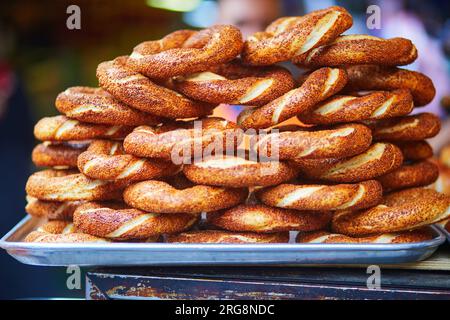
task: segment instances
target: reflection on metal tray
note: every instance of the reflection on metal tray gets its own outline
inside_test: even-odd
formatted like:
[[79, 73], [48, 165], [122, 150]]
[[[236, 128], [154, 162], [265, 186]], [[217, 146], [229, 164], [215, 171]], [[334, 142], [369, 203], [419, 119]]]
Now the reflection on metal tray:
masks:
[[434, 225], [446, 236], [448, 242], [450, 243], [450, 232], [446, 230], [444, 226], [438, 223], [438, 224]]
[[52, 266], [74, 265], [87, 266], [115, 266], [186, 265], [294, 265], [315, 264], [394, 264], [418, 261], [428, 258], [446, 238], [437, 228], [432, 227], [436, 234], [434, 239], [418, 243], [402, 244], [233, 244], [184, 244], [150, 243], [78, 244], [26, 243], [20, 241], [31, 231], [35, 229], [43, 220], [26, 217], [0, 240], [0, 247], [6, 249], [9, 254], [19, 261], [26, 264]]

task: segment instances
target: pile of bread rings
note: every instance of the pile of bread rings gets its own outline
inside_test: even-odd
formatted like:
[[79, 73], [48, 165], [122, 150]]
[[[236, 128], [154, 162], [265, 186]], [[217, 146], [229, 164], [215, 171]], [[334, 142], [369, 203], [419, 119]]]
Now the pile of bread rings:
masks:
[[[434, 152], [426, 141], [440, 131], [440, 119], [429, 113], [409, 113], [431, 101], [436, 93], [433, 84], [424, 74], [397, 67], [411, 63], [417, 58], [417, 51], [411, 41], [402, 38], [384, 39], [366, 35], [341, 35], [352, 26], [352, 16], [342, 7], [331, 7], [301, 16], [280, 18], [244, 41], [239, 30], [231, 25], [217, 25], [199, 31], [185, 30], [176, 31], [158, 40], [142, 42], [131, 53], [99, 64], [97, 70], [99, 88], [72, 87], [57, 95], [56, 106], [61, 115], [41, 119], [35, 126], [35, 137], [42, 142], [33, 151], [32, 159], [36, 166], [47, 168], [33, 174], [26, 183], [28, 213], [47, 222], [26, 237], [28, 242], [101, 242], [107, 244], [123, 241], [142, 242], [164, 241], [174, 243], [288, 243], [290, 231], [298, 231], [297, 243], [395, 243], [424, 241], [434, 236], [427, 226], [447, 219], [450, 215], [450, 197], [428, 187], [438, 179], [438, 167], [428, 160]], [[210, 115], [218, 104], [236, 104], [245, 106], [236, 123]], [[289, 61], [306, 70], [299, 79], [294, 79], [289, 71], [276, 63]]]

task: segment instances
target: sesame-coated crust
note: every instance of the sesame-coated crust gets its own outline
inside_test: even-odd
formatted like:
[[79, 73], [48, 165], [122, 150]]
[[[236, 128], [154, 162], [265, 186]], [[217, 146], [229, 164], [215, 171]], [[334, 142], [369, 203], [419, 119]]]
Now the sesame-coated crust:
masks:
[[167, 238], [167, 242], [172, 243], [227, 243], [231, 244], [248, 243], [288, 243], [289, 239], [289, 232], [277, 233], [270, 233], [266, 234], [262, 233], [238, 232], [234, 232], [214, 230], [204, 230], [202, 231], [191, 231], [173, 235], [169, 235]]
[[427, 141], [423, 140], [424, 141], [400, 141], [395, 143], [400, 149], [403, 155], [405, 160], [413, 161], [417, 161], [427, 159], [433, 157], [433, 150], [431, 146]]
[[34, 134], [37, 139], [43, 141], [69, 141], [78, 140], [76, 141], [95, 139], [124, 139], [126, 135], [132, 131], [133, 127], [118, 125], [110, 125], [87, 123], [65, 117], [66, 116], [58, 115], [60, 116], [49, 117], [45, 117], [38, 121], [34, 128]]
[[[283, 161], [263, 162], [250, 161], [244, 164], [238, 164], [225, 167], [216, 167], [204, 166], [202, 163], [206, 161], [207, 164], [208, 158], [203, 161], [197, 162], [183, 166], [183, 171], [188, 179], [195, 183], [216, 186], [221, 186], [235, 188], [255, 186], [264, 186], [275, 185], [292, 179], [296, 177], [298, 171], [291, 165]], [[226, 161], [235, 158], [230, 156], [220, 157]]]
[[383, 190], [385, 192], [413, 187], [417, 187], [430, 185], [438, 179], [439, 173], [438, 167], [434, 163], [424, 160], [419, 162], [410, 164], [404, 164], [397, 169], [376, 179], [382, 184]]
[[44, 232], [54, 234], [64, 234], [75, 233], [76, 231], [75, 227], [74, 227], [72, 222], [68, 221], [60, 220], [54, 220], [45, 223], [39, 227], [36, 231]]
[[450, 216], [450, 197], [430, 189], [420, 188], [412, 188], [399, 191], [390, 194], [385, 197], [380, 205], [367, 210], [355, 211], [345, 211], [338, 213], [333, 217], [332, 228], [334, 232], [340, 233], [351, 236], [360, 236], [378, 233], [396, 232], [410, 230], [441, 221]]
[[431, 79], [424, 74], [414, 71], [393, 67], [374, 65], [356, 65], [344, 67], [348, 76], [348, 83], [344, 90], [349, 91], [372, 90], [385, 90], [408, 89], [412, 94], [415, 106], [422, 106], [426, 105], [432, 101], [436, 92], [435, 88]]
[[353, 156], [361, 153], [365, 151], [370, 147], [372, 140], [371, 130], [366, 126], [359, 124], [347, 124], [325, 129], [311, 130], [283, 131], [279, 133], [273, 133], [259, 136], [259, 141], [254, 143], [254, 149], [261, 154], [268, 156], [273, 156], [277, 154], [280, 159], [297, 159], [301, 158], [310, 159], [337, 158], [341, 158]]
[[242, 35], [239, 29], [231, 25], [215, 25], [197, 32], [189, 30], [180, 30], [170, 34], [160, 40], [148, 41], [142, 43], [135, 47], [128, 61], [128, 65], [138, 72], [146, 75], [151, 78], [167, 79], [174, 76], [187, 74], [204, 71], [216, 65], [227, 62], [238, 56], [242, 49], [243, 44]]
[[74, 224], [78, 230], [88, 234], [100, 237], [117, 240], [140, 239], [145, 239], [153, 236], [169, 233], [178, 233], [187, 230], [197, 221], [197, 217], [184, 213], [165, 214], [149, 213], [136, 209], [129, 208], [125, 206], [113, 206], [106, 203], [94, 202], [90, 202], [78, 207], [74, 214]]
[[387, 143], [376, 143], [363, 153], [352, 157], [341, 159], [298, 159], [291, 161], [300, 171], [300, 175], [310, 179], [319, 180], [342, 183], [347, 183], [358, 182], [372, 179], [390, 172], [400, 167], [403, 162], [403, 157], [399, 148], [393, 144]]
[[171, 162], [158, 159], [143, 159], [125, 153], [122, 146], [122, 142], [102, 140], [94, 140], [86, 151], [81, 154], [78, 158], [78, 168], [83, 174], [93, 179], [110, 180], [116, 180], [137, 181], [157, 178], [174, 174], [182, 168], [175, 165]]
[[242, 137], [242, 130], [234, 123], [218, 117], [210, 117], [192, 121], [179, 121], [168, 123], [153, 127], [143, 126], [137, 128], [125, 138], [123, 145], [126, 153], [141, 157], [161, 158], [167, 160], [174, 160], [173, 155], [185, 158], [191, 158], [195, 156], [201, 156], [204, 154], [196, 155], [197, 150], [202, 151], [207, 148], [211, 152], [211, 146], [218, 152], [221, 147], [223, 152], [229, 149], [234, 150], [241, 141]]
[[262, 189], [256, 192], [257, 198], [266, 205], [283, 208], [301, 210], [351, 210], [368, 208], [378, 204], [382, 198], [382, 189], [380, 183], [374, 180], [370, 180], [359, 183], [353, 184], [321, 185], [313, 184], [281, 184], [277, 186]]
[[107, 91], [117, 99], [133, 108], [159, 116], [173, 119], [197, 117], [210, 114], [214, 106], [197, 101], [193, 101], [182, 95], [176, 92], [153, 83], [150, 79], [132, 70], [125, 65], [127, 58], [123, 56], [110, 61], [100, 63], [97, 68], [97, 76], [100, 86]]
[[[175, 78], [173, 82], [174, 88], [178, 91], [193, 99], [210, 103], [218, 104], [223, 103], [247, 105], [259, 106], [268, 103], [294, 88], [294, 81], [289, 71], [279, 66], [257, 67], [245, 66], [238, 59], [228, 63], [212, 67], [204, 76], [202, 73]], [[208, 79], [211, 73], [213, 77]]]
[[83, 143], [76, 143], [72, 142], [62, 143], [57, 143], [46, 142], [38, 144], [33, 150], [32, 153], [32, 160], [35, 165], [39, 167], [73, 168], [77, 168], [77, 159], [80, 154], [86, 150], [89, 145], [89, 142]]
[[325, 125], [330, 124], [352, 122], [371, 119], [384, 119], [407, 115], [412, 111], [414, 106], [412, 96], [408, 90], [403, 89], [392, 91], [381, 91], [373, 92], [363, 96], [336, 95], [316, 105], [313, 109], [307, 110], [298, 116], [299, 120], [303, 123], [308, 124], [314, 124]]
[[44, 232], [37, 231], [33, 231], [25, 237], [24, 242], [47, 243], [98, 243], [96, 242], [103, 243], [107, 243], [108, 241], [104, 239], [90, 235], [82, 233], [57, 234], [53, 234]]
[[226, 188], [202, 185], [196, 185], [183, 189], [176, 189], [167, 182], [150, 180], [134, 184], [126, 188], [124, 195], [124, 200], [129, 206], [149, 212], [166, 213], [191, 213], [193, 214], [228, 208], [243, 202], [247, 197], [249, 191], [245, 188], [240, 189], [232, 188]]
[[407, 243], [421, 242], [433, 239], [433, 233], [431, 229], [426, 227], [415, 230], [369, 236], [361, 237], [352, 237], [340, 234], [335, 234], [325, 231], [318, 231], [306, 233], [298, 233], [296, 240], [297, 243], [359, 243], [357, 244], [366, 243]]
[[111, 181], [93, 180], [79, 173], [67, 170], [44, 170], [35, 173], [30, 176], [26, 185], [26, 191], [28, 195], [42, 200], [55, 201], [102, 200], [121, 199], [123, 189], [126, 185], [124, 181], [117, 182]]
[[345, 85], [347, 81], [347, 77], [345, 71], [341, 69], [321, 68], [311, 73], [301, 85], [297, 88], [289, 91], [283, 95], [261, 107], [244, 109], [239, 115], [237, 121], [240, 126], [246, 129], [251, 128], [259, 129], [263, 128], [267, 128], [295, 116], [300, 113], [313, 107], [318, 103], [330, 97], [340, 91]]
[[84, 87], [79, 86], [69, 88], [59, 94], [56, 99], [55, 105], [58, 110], [69, 118], [76, 119], [83, 122], [102, 124], [134, 126], [145, 125], [155, 125], [162, 122], [163, 118], [144, 112], [132, 108], [120, 101], [116, 99], [106, 91], [100, 88]]
[[441, 129], [440, 119], [435, 115], [431, 113], [421, 113], [413, 115], [383, 120], [366, 121], [365, 124], [369, 126], [372, 130], [373, 138], [376, 141], [415, 141], [427, 139], [436, 136]]
[[310, 68], [317, 68], [323, 66], [333, 66], [363, 64], [374, 64], [388, 66], [408, 65], [417, 59], [417, 50], [413, 43], [408, 39], [400, 38], [384, 39], [366, 35], [345, 35], [337, 38], [331, 43], [315, 48], [300, 56], [294, 57], [293, 62], [299, 66]]
[[231, 231], [264, 233], [281, 232], [294, 230], [299, 231], [309, 231], [325, 229], [328, 226], [332, 215], [328, 212], [316, 212], [291, 210], [271, 207], [263, 205], [247, 205], [238, 206], [221, 212], [217, 212], [207, 215], [208, 223], [220, 228]]
[[83, 201], [67, 201], [63, 202], [57, 201], [49, 201], [41, 200], [28, 196], [27, 197], [27, 204], [25, 208], [25, 211], [32, 216], [40, 218], [46, 218], [50, 220], [72, 220], [73, 213], [77, 207], [83, 203]]
[[271, 23], [263, 32], [258, 32], [248, 38], [244, 45], [241, 55], [245, 63], [252, 65], [268, 65], [283, 61], [289, 60], [316, 47], [326, 44], [332, 41], [340, 34], [352, 26], [352, 17], [343, 7], [334, 6], [329, 8], [315, 11], [300, 17], [286, 17], [280, 18]]

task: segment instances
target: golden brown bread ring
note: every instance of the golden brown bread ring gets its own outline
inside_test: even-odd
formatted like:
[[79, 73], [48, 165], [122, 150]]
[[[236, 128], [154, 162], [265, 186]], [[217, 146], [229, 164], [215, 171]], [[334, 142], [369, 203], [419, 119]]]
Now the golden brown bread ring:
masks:
[[107, 203], [95, 202], [89, 202], [79, 207], [78, 207], [74, 214], [74, 224], [77, 229], [85, 233], [104, 238], [118, 240], [141, 239], [145, 239], [150, 237], [167, 233], [178, 233], [186, 230], [192, 226], [197, 220], [196, 216], [181, 213], [165, 214], [149, 213], [136, 209], [129, 208], [125, 206]]
[[55, 234], [48, 233], [39, 231], [33, 231], [25, 237], [24, 242], [45, 243], [107, 243], [108, 241], [102, 238], [97, 237], [90, 235], [82, 233]]
[[426, 160], [424, 160], [419, 162], [410, 164], [405, 164], [393, 171], [387, 174], [377, 178], [377, 179], [382, 185], [384, 192], [390, 192], [390, 191], [414, 187], [426, 186], [431, 184], [436, 181], [439, 175], [439, 170], [437, 166], [431, 162]]
[[127, 57], [119, 57], [113, 60], [100, 63], [97, 68], [97, 76], [101, 87], [106, 90], [116, 98], [131, 107], [155, 115], [172, 119], [198, 117], [210, 114], [214, 106], [197, 101], [193, 101], [182, 95], [176, 92], [153, 83], [150, 79], [128, 68], [125, 64]]
[[450, 145], [446, 145], [448, 146], [443, 147], [440, 152], [439, 156], [439, 160], [442, 164], [448, 168], [450, 168]]
[[178, 234], [170, 235], [167, 238], [167, 242], [172, 243], [225, 243], [232, 244], [253, 243], [251, 244], [260, 243], [288, 243], [289, 239], [289, 232], [264, 234], [262, 233], [240, 232], [234, 232], [215, 230], [203, 230], [201, 231], [191, 231]]
[[72, 222], [68, 221], [60, 220], [54, 220], [45, 223], [39, 227], [36, 231], [54, 234], [64, 234], [75, 233], [77, 232]]
[[385, 197], [381, 204], [370, 209], [358, 211], [343, 211], [337, 214], [333, 217], [332, 228], [334, 232], [340, 233], [351, 236], [360, 236], [378, 233], [396, 232], [410, 230], [438, 222], [447, 218], [450, 216], [450, 197], [430, 189], [420, 188], [412, 188], [399, 191], [390, 194]]
[[325, 231], [318, 231], [306, 233], [298, 233], [296, 240], [297, 243], [366, 243], [382, 244], [405, 243], [424, 242], [422, 241], [432, 240], [434, 236], [432, 230], [428, 227], [408, 231], [381, 234], [372, 236], [358, 237], [351, 237], [341, 234], [335, 234]]
[[295, 116], [300, 113], [313, 107], [318, 103], [339, 92], [345, 85], [347, 81], [347, 77], [345, 71], [341, 69], [321, 68], [311, 73], [301, 85], [300, 87], [289, 91], [280, 97], [259, 108], [249, 108], [245, 109], [239, 114], [237, 122], [242, 127], [246, 129], [251, 128], [259, 129], [269, 127]]
[[108, 139], [124, 139], [126, 135], [132, 131], [133, 127], [118, 125], [110, 125], [86, 123], [59, 115], [60, 116], [49, 117], [45, 117], [38, 121], [34, 128], [34, 134], [37, 139], [43, 141], [66, 141], [77, 140], [77, 141], [103, 138]]
[[223, 103], [260, 106], [265, 104], [284, 94], [288, 91], [294, 88], [294, 81], [289, 71], [279, 66], [271, 66], [263, 68], [247, 66], [243, 65], [240, 61], [236, 60], [228, 63], [216, 66], [205, 72], [188, 75], [175, 78], [173, 82], [174, 88], [178, 91], [193, 99], [210, 103], [217, 104]]
[[253, 148], [260, 154], [271, 157], [277, 156], [281, 159], [295, 159], [304, 158], [308, 159], [329, 158], [340, 158], [352, 156], [363, 152], [368, 149], [371, 144], [372, 140], [371, 130], [364, 125], [356, 124], [349, 124], [321, 130], [313, 130], [283, 131], [279, 133], [273, 133], [258, 136], [258, 141], [254, 143]]
[[335, 6], [326, 9], [314, 11], [301, 17], [286, 17], [280, 18], [271, 23], [263, 32], [258, 32], [248, 38], [244, 45], [241, 55], [245, 63], [253, 65], [268, 65], [283, 61], [289, 60], [314, 48], [328, 43], [333, 40], [340, 34], [352, 26], [352, 16], [342, 7]]
[[404, 141], [400, 142], [395, 143], [401, 150], [405, 160], [409, 160], [414, 161], [422, 160], [430, 158], [433, 156], [433, 150], [431, 146], [428, 142], [424, 141]]
[[116, 99], [106, 91], [100, 88], [84, 87], [79, 86], [77, 87], [71, 87], [62, 92], [57, 96], [55, 104], [57, 109], [69, 118], [75, 119], [84, 122], [101, 124], [134, 126], [145, 125], [155, 125], [162, 122], [163, 118], [144, 112], [132, 108], [120, 101]]
[[227, 62], [233, 59], [241, 52], [243, 44], [242, 35], [239, 29], [231, 25], [215, 25], [197, 32], [189, 30], [180, 30], [170, 34], [160, 40], [148, 41], [142, 43], [135, 47], [128, 61], [128, 65], [135, 70], [152, 78], [166, 79], [177, 75], [181, 75], [204, 71], [216, 65]]
[[407, 115], [413, 110], [414, 104], [409, 90], [404, 89], [400, 89], [391, 92], [385, 91], [373, 92], [363, 96], [358, 96], [336, 95], [320, 103], [312, 109], [306, 111], [297, 116], [302, 123], [309, 124], [318, 124], [323, 125], [339, 123], [352, 122], [371, 119], [384, 119]]
[[369, 121], [363, 122], [372, 129], [373, 139], [376, 141], [415, 141], [422, 140], [433, 137], [439, 133], [441, 127], [439, 118], [435, 115], [431, 113], [422, 113], [413, 115], [390, 119]]
[[154, 127], [142, 126], [135, 129], [132, 133], [128, 135], [124, 141], [124, 148], [127, 153], [141, 157], [161, 158], [167, 160], [171, 160], [179, 165], [175, 158], [186, 158], [190, 160], [194, 155], [198, 157], [195, 153], [201, 151], [203, 156], [203, 151], [211, 153], [213, 151], [219, 152], [229, 150], [234, 150], [241, 141], [242, 137], [242, 130], [234, 123], [218, 117], [212, 117], [191, 121], [180, 121], [164, 124]]
[[281, 161], [265, 162], [261, 161], [257, 162], [252, 160], [248, 160], [243, 157], [237, 157], [225, 155], [225, 156], [210, 157], [184, 166], [183, 171], [187, 178], [195, 183], [215, 186], [234, 187], [265, 186], [278, 184], [296, 177], [297, 171], [293, 166]]
[[363, 64], [372, 64], [390, 66], [406, 65], [411, 63], [417, 59], [417, 50], [413, 43], [408, 39], [400, 38], [384, 39], [367, 35], [345, 35], [338, 37], [331, 43], [316, 48], [294, 58], [293, 62], [299, 66], [310, 68], [317, 68], [323, 66], [333, 66]]
[[150, 180], [137, 183], [130, 186], [124, 191], [124, 200], [129, 206], [149, 212], [166, 213], [189, 213], [193, 214], [228, 208], [243, 202], [248, 197], [248, 190], [244, 188], [240, 189], [232, 188], [225, 188], [202, 185], [195, 185], [180, 189], [176, 188], [167, 182]]
[[55, 201], [67, 201], [90, 200], [102, 200], [121, 199], [122, 191], [126, 184], [122, 180], [121, 182], [94, 180], [72, 170], [44, 170], [35, 173], [30, 176], [26, 185], [26, 190], [27, 194], [40, 200]]
[[77, 168], [77, 159], [80, 154], [86, 150], [89, 145], [89, 142], [83, 143], [70, 142], [58, 143], [53, 143], [47, 141], [37, 145], [32, 152], [32, 160], [35, 165], [39, 167], [52, 167], [55, 169], [60, 169]]
[[319, 180], [342, 183], [358, 182], [372, 179], [392, 171], [400, 167], [403, 162], [403, 157], [399, 148], [393, 144], [387, 143], [376, 143], [363, 153], [352, 157], [341, 159], [298, 159], [291, 161], [299, 170], [301, 174], [310, 179]]
[[174, 174], [182, 169], [171, 162], [158, 159], [145, 159], [136, 157], [125, 153], [121, 142], [117, 142], [104, 140], [94, 140], [86, 151], [81, 154], [78, 158], [78, 168], [83, 174], [93, 179], [110, 180], [118, 180], [135, 181], [152, 179]]
[[345, 67], [348, 77], [348, 82], [345, 88], [346, 91], [375, 90], [385, 90], [408, 89], [412, 94], [415, 106], [422, 106], [426, 105], [432, 101], [436, 92], [435, 88], [431, 79], [424, 74], [414, 71], [393, 67], [374, 65], [356, 65]]
[[281, 184], [277, 186], [262, 189], [256, 192], [257, 198], [266, 205], [288, 209], [305, 210], [353, 210], [367, 208], [378, 204], [381, 200], [383, 191], [380, 183], [374, 180], [370, 180], [359, 183], [353, 184], [321, 185], [305, 184]]
[[46, 218], [50, 220], [72, 220], [73, 213], [77, 207], [83, 203], [83, 201], [67, 201], [63, 202], [57, 201], [50, 201], [40, 200], [30, 196], [26, 196], [27, 204], [25, 208], [25, 211], [32, 216], [40, 218]]
[[328, 212], [306, 212], [270, 207], [263, 205], [241, 205], [221, 212], [209, 213], [207, 217], [208, 223], [225, 230], [243, 232], [269, 233], [278, 232], [282, 232], [294, 230], [299, 231], [310, 231], [323, 229], [327, 227], [331, 220], [331, 214]]

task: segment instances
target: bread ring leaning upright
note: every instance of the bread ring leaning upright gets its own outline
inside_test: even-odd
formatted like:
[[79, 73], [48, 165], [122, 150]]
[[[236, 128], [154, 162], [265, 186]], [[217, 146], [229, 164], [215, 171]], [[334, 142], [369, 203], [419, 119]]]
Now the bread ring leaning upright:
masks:
[[215, 25], [200, 31], [180, 30], [172, 33], [160, 40], [144, 42], [135, 47], [129, 58], [128, 63], [133, 69], [151, 78], [166, 79], [173, 76], [189, 74], [208, 70], [210, 67], [227, 62], [235, 58], [241, 51], [243, 44], [242, 36], [239, 29], [230, 25]]
[[280, 18], [271, 23], [263, 32], [258, 32], [248, 38], [244, 45], [242, 53], [242, 58], [245, 63], [252, 65], [268, 65], [283, 61], [287, 61], [312, 49], [330, 42], [352, 25], [352, 17], [343, 7], [334, 6], [329, 8], [315, 11], [300, 17], [286, 17]]
[[246, 129], [251, 128], [258, 129], [267, 128], [295, 116], [300, 113], [311, 108], [317, 104], [340, 91], [345, 85], [347, 81], [346, 73], [342, 69], [322, 68], [311, 73], [302, 84], [299, 88], [291, 90], [280, 97], [259, 108], [249, 108], [244, 110], [239, 114], [237, 122], [241, 126]]

